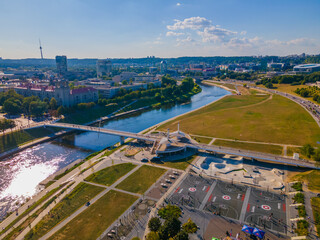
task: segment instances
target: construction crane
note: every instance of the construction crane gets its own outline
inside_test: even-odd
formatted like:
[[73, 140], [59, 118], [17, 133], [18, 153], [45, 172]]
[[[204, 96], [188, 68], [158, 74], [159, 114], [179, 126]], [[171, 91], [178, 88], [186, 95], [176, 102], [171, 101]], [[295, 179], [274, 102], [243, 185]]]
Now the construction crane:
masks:
[[43, 60], [43, 56], [41, 42], [39, 38], [40, 51], [41, 55], [41, 59]]

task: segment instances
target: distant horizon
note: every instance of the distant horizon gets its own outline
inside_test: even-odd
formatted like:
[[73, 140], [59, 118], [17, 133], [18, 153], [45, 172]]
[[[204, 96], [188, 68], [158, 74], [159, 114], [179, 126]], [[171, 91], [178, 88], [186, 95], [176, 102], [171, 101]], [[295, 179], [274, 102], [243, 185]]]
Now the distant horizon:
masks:
[[[291, 56], [298, 55], [298, 56], [304, 54], [304, 53], [295, 53], [297, 54], [279, 55], [237, 55], [229, 56], [223, 55], [209, 56], [187, 56], [167, 57], [152, 56], [138, 57], [117, 57], [107, 58], [89, 57], [85, 57], [81, 58], [77, 57], [69, 57], [65, 55], [66, 56], [68, 60], [75, 59], [83, 60], [88, 59], [149, 59], [147, 58], [154, 59], [167, 59], [188, 58], [204, 58], [225, 57], [227, 58], [232, 57], [257, 57], [255, 58], [264, 57], [287, 57]], [[36, 60], [55, 60], [55, 57], [51, 58], [43, 58], [43, 59], [35, 57], [18, 58], [1, 58], [1, 56], [0, 57], [2, 60], [25, 60], [29, 59]], [[316, 56], [320, 55], [320, 51], [319, 53], [309, 54], [305, 53], [306, 55], [307, 56]], [[60, 55], [55, 55], [58, 56], [62, 56]]]

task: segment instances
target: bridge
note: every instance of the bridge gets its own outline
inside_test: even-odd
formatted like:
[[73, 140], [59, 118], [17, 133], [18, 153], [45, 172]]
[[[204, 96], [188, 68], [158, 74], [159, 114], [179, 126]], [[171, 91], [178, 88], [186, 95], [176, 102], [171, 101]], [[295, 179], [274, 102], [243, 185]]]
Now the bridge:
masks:
[[50, 123], [45, 123], [42, 125], [38, 125], [32, 128], [39, 127], [56, 127], [69, 129], [85, 131], [89, 131], [94, 132], [107, 134], [117, 136], [119, 136], [121, 144], [125, 144], [124, 143], [125, 138], [132, 138], [146, 141], [150, 141], [154, 142], [160, 140], [160, 138], [155, 136], [150, 136], [142, 134], [116, 130], [108, 129], [97, 127], [81, 125], [76, 124], [72, 124], [56, 122], [48, 122]]
[[[270, 154], [251, 151], [246, 150], [242, 150], [226, 147], [211, 145], [197, 143], [195, 144], [186, 143], [185, 145], [186, 147], [206, 151], [239, 156], [259, 161], [259, 160], [263, 161], [277, 164], [293, 166], [314, 169], [320, 169], [316, 163], [311, 161], [301, 160], [296, 160], [292, 158], [286, 157]], [[123, 131], [108, 129], [97, 127], [80, 125], [76, 124], [61, 123], [57, 122], [48, 122], [43, 124], [32, 127], [30, 128], [41, 127], [57, 127], [84, 131], [88, 131], [107, 134], [112, 135], [119, 136], [121, 144], [125, 143], [124, 142], [125, 138], [132, 138], [147, 141], [155, 142], [161, 140], [161, 137], [128, 132], [127, 131]]]
[[320, 169], [317, 164], [313, 161], [309, 161], [301, 159], [297, 160], [292, 158], [286, 157], [284, 157], [277, 155], [270, 154], [251, 151], [246, 150], [242, 150], [226, 147], [212, 145], [202, 144], [186, 144], [187, 147], [211, 152], [215, 152], [232, 155], [240, 156], [254, 160], [260, 161], [259, 160], [276, 164], [293, 166], [314, 169]]

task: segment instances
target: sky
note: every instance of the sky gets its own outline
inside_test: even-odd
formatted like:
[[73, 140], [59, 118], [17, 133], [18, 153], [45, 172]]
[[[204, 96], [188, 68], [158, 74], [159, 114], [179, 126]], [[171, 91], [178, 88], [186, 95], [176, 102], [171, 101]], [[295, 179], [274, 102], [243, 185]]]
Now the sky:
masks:
[[69, 58], [118, 58], [154, 56], [158, 57], [209, 56], [287, 55], [304, 53], [311, 54], [320, 54], [320, 0], [177, 0], [26, 0], [0, 0], [0, 55], [3, 59], [14, 58], [40, 58], [39, 37], [42, 43], [44, 58], [53, 58], [57, 55], [65, 55]]

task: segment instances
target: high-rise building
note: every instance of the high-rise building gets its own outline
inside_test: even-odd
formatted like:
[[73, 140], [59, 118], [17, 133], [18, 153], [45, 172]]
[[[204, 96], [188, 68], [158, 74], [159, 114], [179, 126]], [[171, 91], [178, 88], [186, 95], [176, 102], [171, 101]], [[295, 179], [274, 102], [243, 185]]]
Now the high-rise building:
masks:
[[67, 72], [67, 57], [65, 56], [56, 56], [56, 64], [58, 73], [60, 77], [65, 76], [65, 75]]
[[161, 74], [165, 74], [167, 71], [167, 63], [164, 59], [162, 62], [161, 60], [160, 66], [160, 70]]
[[100, 78], [103, 76], [109, 76], [111, 74], [112, 70], [112, 62], [109, 60], [105, 60], [101, 59], [97, 61], [97, 77]]

